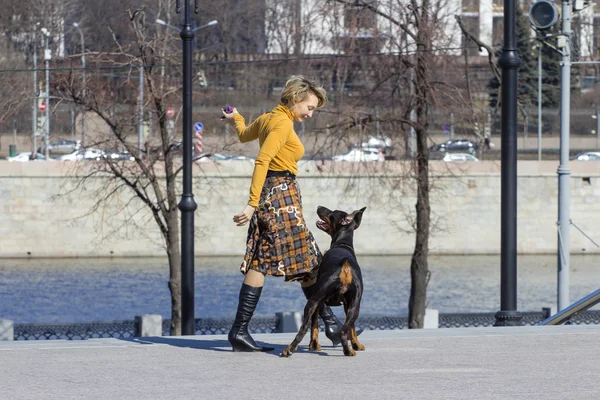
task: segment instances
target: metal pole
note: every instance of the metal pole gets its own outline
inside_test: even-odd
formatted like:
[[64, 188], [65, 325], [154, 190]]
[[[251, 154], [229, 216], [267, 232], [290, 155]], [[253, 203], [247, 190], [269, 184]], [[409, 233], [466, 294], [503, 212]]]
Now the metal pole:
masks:
[[183, 46], [183, 166], [183, 190], [181, 199], [178, 207], [181, 212], [181, 274], [182, 328], [182, 335], [191, 335], [195, 333], [194, 290], [194, 215], [197, 205], [193, 198], [192, 185], [192, 45], [195, 35], [191, 25], [189, 0], [184, 0], [184, 24], [180, 33]]
[[[85, 44], [83, 34], [81, 34], [82, 48], [82, 69], [83, 67], [82, 76], [82, 82], [83, 86], [82, 93], [84, 103], [86, 100], [86, 71], [85, 48]], [[82, 128], [82, 139], [81, 144], [83, 148], [85, 146], [86, 130], [86, 124], [85, 117], [86, 109], [85, 111], [85, 104], [82, 108], [82, 114], [81, 118]]]
[[521, 324], [521, 315], [517, 310], [517, 92], [518, 68], [521, 62], [516, 50], [516, 0], [504, 0], [504, 41], [503, 52], [499, 59], [499, 64], [502, 69], [502, 97], [501, 111], [502, 115], [501, 184], [501, 310], [496, 313], [494, 326], [517, 326]]
[[72, 25], [79, 31], [81, 44], [81, 49], [82, 79], [82, 98], [83, 104], [81, 108], [81, 123], [82, 129], [81, 146], [85, 147], [86, 130], [85, 113], [86, 87], [86, 69], [85, 50], [85, 46], [84, 35], [77, 22]]
[[600, 136], [600, 106], [599, 108], [596, 104], [596, 149], [600, 149], [600, 147], [598, 147], [598, 139]]
[[71, 120], [71, 136], [74, 137], [75, 135], [75, 108], [73, 105], [73, 103], [72, 102], [70, 106]]
[[570, 86], [571, 64], [570, 57], [571, 45], [570, 41], [571, 35], [571, 15], [572, 3], [568, 0], [562, 0], [562, 38], [564, 45], [562, 52], [560, 89], [561, 100], [560, 105], [560, 164], [557, 171], [558, 177], [558, 276], [557, 293], [558, 311], [562, 310], [569, 305], [569, 279], [570, 249], [570, 184], [569, 151], [570, 103]]
[[34, 93], [32, 114], [33, 122], [32, 120], [33, 143], [33, 148], [32, 152], [34, 155], [37, 151], [37, 118], [38, 98], [37, 75], [37, 24], [34, 33], [34, 41], [33, 39], [34, 47], [34, 55], [33, 60], [34, 64], [33, 73], [33, 89]]
[[138, 101], [139, 99], [138, 108], [138, 156], [142, 159], [142, 152], [143, 130], [143, 126], [144, 116], [143, 112], [144, 94], [144, 67], [142, 64], [139, 69], [139, 90]]
[[46, 80], [46, 107], [45, 146], [45, 156], [47, 160], [49, 157], [49, 148], [50, 126], [50, 91], [49, 78], [50, 80], [49, 67], [50, 56], [49, 49], [49, 37], [50, 33], [48, 31], [46, 35], [45, 46], [45, 58]]
[[[415, 129], [411, 124], [409, 134], [409, 155], [411, 159], [415, 157]], [[415, 96], [414, 81], [414, 70], [415, 69], [411, 68], [410, 73], [410, 92], [411, 96]], [[413, 122], [416, 121], [416, 113], [414, 109], [411, 104], [410, 120]]]
[[541, 161], [542, 157], [542, 77], [541, 73], [542, 69], [542, 50], [543, 44], [541, 43], [539, 44], [538, 61], [538, 161]]

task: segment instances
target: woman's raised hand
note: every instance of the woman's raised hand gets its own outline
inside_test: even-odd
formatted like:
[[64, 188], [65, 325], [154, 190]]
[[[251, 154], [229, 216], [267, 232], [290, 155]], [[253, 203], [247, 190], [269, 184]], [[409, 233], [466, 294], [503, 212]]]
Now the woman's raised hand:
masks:
[[232, 120], [234, 115], [237, 114], [238, 114], [238, 112], [236, 108], [232, 108], [232, 112], [228, 113], [225, 112], [225, 108], [222, 108], [221, 110], [223, 115], [222, 119]]

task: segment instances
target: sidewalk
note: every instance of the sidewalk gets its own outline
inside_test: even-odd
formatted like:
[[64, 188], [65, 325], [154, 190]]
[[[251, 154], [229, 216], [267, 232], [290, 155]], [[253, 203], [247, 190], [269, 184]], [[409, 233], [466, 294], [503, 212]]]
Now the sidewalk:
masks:
[[304, 340], [297, 353], [287, 360], [277, 356], [292, 339], [292, 334], [255, 335], [256, 340], [276, 345], [274, 353], [232, 353], [225, 336], [158, 337], [132, 340], [102, 339], [75, 341], [0, 342], [0, 399], [249, 399], [516, 399], [600, 399], [600, 382], [598, 365], [600, 360], [600, 325], [544, 327], [443, 329], [410, 331], [366, 331], [359, 337], [367, 349], [354, 357], [344, 357], [341, 347], [331, 348], [322, 332], [323, 351], [316, 353], [307, 352], [308, 336]]

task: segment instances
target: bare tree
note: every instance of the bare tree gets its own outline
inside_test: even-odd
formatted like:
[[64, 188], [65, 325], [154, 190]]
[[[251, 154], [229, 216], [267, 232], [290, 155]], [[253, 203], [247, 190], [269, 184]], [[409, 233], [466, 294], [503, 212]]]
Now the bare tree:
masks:
[[[176, 102], [174, 98], [179, 91], [180, 71], [171, 68], [165, 74], [160, 66], [174, 56], [173, 48], [177, 49], [176, 44], [164, 50], [164, 37], [154, 29], [153, 21], [142, 9], [127, 11], [131, 31], [135, 40], [130, 43], [123, 43], [113, 36], [116, 51], [111, 53], [88, 53], [90, 63], [100, 70], [105, 66], [120, 72], [120, 79], [108, 78], [96, 73], [87, 80], [87, 97], [82, 96], [82, 84], [76, 70], [66, 72], [58, 78], [57, 88], [63, 101], [71, 101], [84, 107], [86, 112], [103, 122], [109, 133], [90, 138], [90, 145], [110, 150], [125, 149], [136, 162], [124, 162], [107, 157], [79, 172], [80, 180], [71, 192], [84, 188], [87, 181], [95, 177], [105, 177], [106, 184], [95, 192], [96, 202], [90, 213], [103, 208], [117, 197], [130, 196], [130, 200], [122, 201], [113, 210], [130, 224], [146, 225], [147, 220], [137, 221], [135, 216], [145, 209], [160, 231], [169, 262], [169, 286], [171, 297], [171, 335], [181, 334], [181, 312], [180, 239], [178, 218], [177, 177], [181, 169], [181, 151], [168, 132], [165, 103]], [[139, 123], [138, 100], [139, 77], [143, 77], [144, 91], [144, 109], [151, 109], [157, 121], [158, 133], [153, 139], [145, 142], [140, 152], [135, 129]], [[129, 206], [135, 211], [125, 213]]]
[[[356, 61], [361, 66], [354, 71], [359, 77], [358, 81], [363, 82], [361, 101], [369, 99], [374, 103], [381, 102], [384, 111], [375, 116], [370, 114], [373, 121], [385, 121], [391, 126], [398, 125], [404, 133], [407, 141], [407, 151], [411, 148], [411, 138], [407, 131], [414, 131], [414, 154], [411, 159], [415, 170], [407, 173], [415, 182], [416, 200], [413, 224], [416, 236], [414, 249], [411, 260], [411, 289], [409, 301], [409, 328], [423, 328], [430, 271], [428, 267], [429, 243], [432, 221], [430, 202], [431, 183], [429, 165], [429, 133], [432, 116], [430, 111], [468, 104], [470, 100], [456, 84], [458, 78], [449, 79], [453, 73], [446, 65], [459, 54], [456, 50], [456, 34], [447, 29], [449, 20], [454, 12], [444, 0], [415, 0], [382, 2], [334, 0], [354, 13], [346, 12], [346, 28], [356, 28], [365, 38], [364, 20], [376, 17], [380, 23], [374, 24], [369, 37], [374, 38], [369, 42], [352, 42], [345, 44], [347, 49], [362, 57]], [[388, 37], [384, 43], [374, 39]]]

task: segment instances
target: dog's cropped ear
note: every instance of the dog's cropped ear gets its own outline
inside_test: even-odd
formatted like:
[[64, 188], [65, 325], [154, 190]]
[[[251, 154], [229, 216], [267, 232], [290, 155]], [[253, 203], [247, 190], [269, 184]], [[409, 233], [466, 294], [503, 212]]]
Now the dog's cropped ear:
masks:
[[317, 209], [317, 215], [321, 218], [325, 218], [329, 219], [329, 217], [331, 214], [333, 212], [326, 207], [322, 206], [318, 206]]
[[363, 212], [366, 210], [366, 207], [364, 207], [359, 210], [355, 210], [352, 214], [353, 218], [355, 222], [355, 226], [354, 229], [356, 230], [360, 226], [362, 219]]

